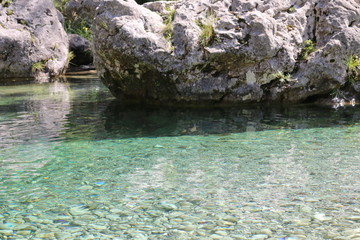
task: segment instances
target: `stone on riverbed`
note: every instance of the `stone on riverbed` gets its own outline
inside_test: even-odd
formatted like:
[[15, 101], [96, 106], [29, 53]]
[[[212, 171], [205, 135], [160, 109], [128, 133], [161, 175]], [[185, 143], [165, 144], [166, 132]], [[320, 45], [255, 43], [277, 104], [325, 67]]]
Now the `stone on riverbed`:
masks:
[[349, 76], [355, 76], [357, 81], [359, 75], [349, 70], [346, 64], [351, 57], [360, 55], [360, 31], [359, 27], [360, 3], [354, 0], [300, 0], [296, 1], [284, 0], [265, 1], [252, 0], [248, 1], [228, 0], [219, 1], [205, 0], [189, 0], [154, 2], [140, 6], [133, 0], [105, 0], [99, 5], [93, 26], [95, 63], [101, 78], [114, 95], [125, 100], [142, 101], [165, 104], [188, 103], [215, 103], [219, 104], [269, 101], [284, 102], [300, 102], [328, 94], [333, 90], [348, 86]]

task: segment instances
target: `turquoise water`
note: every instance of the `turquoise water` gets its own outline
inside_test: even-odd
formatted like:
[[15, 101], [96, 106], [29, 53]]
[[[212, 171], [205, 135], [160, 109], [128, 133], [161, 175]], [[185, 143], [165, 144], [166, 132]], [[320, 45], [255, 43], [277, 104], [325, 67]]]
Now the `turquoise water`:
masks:
[[194, 109], [148, 108], [136, 106], [123, 106], [114, 100], [97, 78], [81, 79], [72, 78], [65, 82], [38, 84], [14, 84], [0, 87], [0, 239], [218, 239], [360, 239], [360, 124], [360, 110], [357, 106], [340, 108], [300, 106], [289, 108], [269, 108], [255, 107], [227, 109]]

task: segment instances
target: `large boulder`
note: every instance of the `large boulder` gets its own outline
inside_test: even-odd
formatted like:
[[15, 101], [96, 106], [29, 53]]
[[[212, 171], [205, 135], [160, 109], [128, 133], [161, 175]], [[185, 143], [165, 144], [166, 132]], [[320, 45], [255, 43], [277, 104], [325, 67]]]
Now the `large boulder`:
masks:
[[226, 0], [219, 1], [209, 0], [188, 0], [147, 3], [141, 6], [133, 0], [109, 0], [101, 3], [98, 8], [93, 27], [93, 45], [96, 65], [99, 75], [115, 96], [126, 100], [130, 100], [169, 104], [174, 103], [212, 103], [227, 104], [269, 101], [282, 102], [299, 102], [315, 99], [320, 96], [329, 95], [334, 89], [340, 91], [345, 86], [349, 85], [350, 74], [352, 84], [357, 85], [359, 65], [350, 69], [349, 62], [360, 55], [360, 4], [358, 0]]
[[19, 0], [15, 1], [0, 1], [0, 78], [29, 77], [47, 77], [60, 75], [64, 72], [68, 64], [68, 38], [59, 20], [59, 16], [57, 11], [53, 5], [52, 0]]
[[88, 24], [91, 25], [94, 17], [95, 16], [95, 12], [97, 7], [103, 0], [69, 0], [65, 5], [64, 10], [64, 14], [67, 19], [74, 21], [84, 21]]

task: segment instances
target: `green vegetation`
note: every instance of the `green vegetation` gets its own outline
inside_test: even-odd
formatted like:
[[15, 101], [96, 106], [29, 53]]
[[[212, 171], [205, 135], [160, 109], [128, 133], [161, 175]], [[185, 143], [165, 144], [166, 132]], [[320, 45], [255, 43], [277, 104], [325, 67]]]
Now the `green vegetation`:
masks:
[[12, 0], [0, 0], [0, 5], [1, 3], [3, 7], [8, 7], [12, 4]]
[[359, 57], [355, 55], [351, 55], [346, 61], [345, 64], [347, 68], [347, 79], [350, 83], [354, 84], [359, 78], [360, 62], [360, 61]]
[[[65, 31], [70, 34], [76, 34], [81, 36], [88, 40], [92, 39], [91, 27], [89, 23], [82, 19], [78, 19], [70, 20], [65, 17], [65, 21], [64, 26]], [[65, 4], [70, 0], [53, 0], [54, 6], [62, 13], [64, 12]]]
[[26, 20], [22, 19], [19, 19], [18, 22], [19, 23], [23, 25], [27, 25], [27, 24]]
[[203, 23], [198, 20], [196, 22], [199, 27], [200, 27], [201, 31], [199, 38], [199, 44], [204, 47], [210, 45], [215, 39], [215, 33], [213, 25], [214, 23], [214, 19], [215, 18], [211, 17], [207, 19], [206, 23]]
[[63, 13], [65, 4], [70, 0], [53, 0], [53, 3], [56, 8], [62, 13]]
[[38, 61], [40, 62], [36, 62], [31, 66], [31, 70], [33, 73], [44, 70], [45, 66], [45, 63], [42, 61]]
[[7, 9], [6, 12], [7, 15], [9, 16], [14, 14], [14, 11], [11, 9]]
[[64, 28], [67, 33], [80, 35], [81, 36], [88, 40], [91, 40], [92, 38], [91, 26], [84, 20], [74, 21], [72, 21], [65, 19], [65, 24]]
[[286, 74], [283, 72], [282, 71], [278, 71], [277, 73], [271, 75], [272, 78], [277, 80], [281, 83], [283, 84], [292, 82], [296, 82], [297, 81], [290, 76], [292, 75], [288, 73]]
[[313, 41], [311, 40], [305, 40], [303, 44], [302, 45], [302, 49], [300, 55], [300, 59], [305, 60], [306, 60], [311, 53], [315, 51], [315, 45]]
[[294, 13], [295, 11], [295, 10], [294, 6], [290, 6], [287, 10], [288, 13]]
[[71, 61], [72, 60], [76, 57], [75, 56], [74, 52], [70, 51], [69, 53], [68, 51], [67, 60], [68, 65]]
[[175, 9], [172, 9], [168, 6], [167, 5], [166, 9], [168, 12], [168, 13], [165, 17], [164, 22], [165, 26], [163, 30], [163, 35], [166, 40], [170, 41], [173, 35], [173, 22], [175, 17], [175, 13], [176, 13]]

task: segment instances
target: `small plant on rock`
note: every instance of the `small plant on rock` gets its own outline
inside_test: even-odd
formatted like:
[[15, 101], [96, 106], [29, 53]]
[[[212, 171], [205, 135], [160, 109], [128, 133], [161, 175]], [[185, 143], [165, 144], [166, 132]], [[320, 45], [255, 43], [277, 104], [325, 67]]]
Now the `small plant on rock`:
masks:
[[273, 79], [277, 79], [281, 84], [285, 84], [293, 82], [296, 82], [296, 80], [291, 77], [291, 74], [287, 73], [288, 74], [283, 73], [285, 72], [279, 71], [276, 73], [271, 75], [271, 76]]
[[303, 44], [302, 45], [302, 49], [300, 54], [300, 58], [304, 60], [306, 60], [311, 53], [315, 51], [315, 45], [313, 41], [311, 40], [305, 40]]
[[53, 3], [55, 7], [56, 8], [62, 13], [63, 13], [65, 5], [69, 0], [53, 0]]
[[68, 65], [71, 61], [72, 60], [75, 58], [75, 55], [73, 51], [70, 51], [69, 53], [68, 51], [67, 60]]
[[7, 15], [9, 16], [14, 14], [14, 11], [11, 9], [7, 9], [6, 12]]
[[0, 4], [1, 3], [3, 7], [8, 7], [12, 4], [12, 0], [0, 0]]
[[175, 13], [176, 13], [175, 9], [172, 9], [168, 6], [164, 9], [168, 11], [168, 12], [165, 17], [164, 22], [165, 26], [163, 30], [163, 34], [164, 38], [168, 41], [171, 41], [171, 39], [173, 35], [173, 22], [175, 17]]
[[211, 44], [215, 39], [215, 33], [213, 25], [214, 23], [214, 19], [215, 18], [211, 17], [204, 22], [202, 22], [198, 20], [196, 22], [199, 27], [200, 27], [201, 31], [199, 38], [199, 44], [204, 47], [205, 47]]
[[350, 83], [354, 84], [359, 78], [360, 62], [360, 61], [359, 57], [355, 55], [351, 55], [347, 60], [345, 63], [345, 64], [347, 68], [347, 79]]
[[38, 61], [40, 62], [36, 62], [31, 66], [31, 70], [33, 73], [44, 70], [45, 66], [45, 65], [43, 61]]

